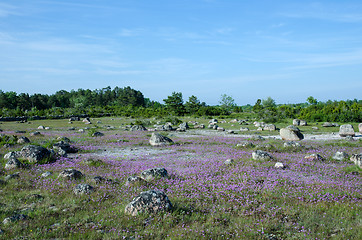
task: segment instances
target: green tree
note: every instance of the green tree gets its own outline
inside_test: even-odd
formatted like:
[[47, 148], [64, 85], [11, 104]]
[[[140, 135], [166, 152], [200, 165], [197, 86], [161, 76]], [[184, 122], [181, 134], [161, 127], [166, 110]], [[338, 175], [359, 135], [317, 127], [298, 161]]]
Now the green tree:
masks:
[[256, 103], [255, 104], [252, 108], [252, 109], [254, 112], [258, 112], [262, 110], [263, 109], [262, 104], [261, 106], [262, 100], [261, 99], [257, 99]]
[[228, 112], [231, 112], [236, 106], [235, 100], [230, 96], [226, 95], [228, 94], [223, 94], [222, 93], [221, 98], [219, 102], [222, 108]]
[[268, 98], [262, 100], [262, 104], [265, 109], [271, 110], [275, 109], [276, 105], [275, 100], [270, 97], [266, 97]]
[[307, 98], [307, 102], [311, 105], [316, 105], [318, 103], [317, 99], [313, 98], [315, 97], [310, 96]]
[[195, 96], [194, 95], [190, 96], [188, 101], [185, 103], [185, 107], [187, 112], [193, 114], [197, 113], [201, 106], [202, 106], [199, 99]]
[[166, 104], [166, 108], [177, 115], [183, 115], [185, 112], [185, 108], [183, 104], [182, 92], [173, 92], [171, 96], [169, 96], [165, 99], [163, 99], [164, 103]]

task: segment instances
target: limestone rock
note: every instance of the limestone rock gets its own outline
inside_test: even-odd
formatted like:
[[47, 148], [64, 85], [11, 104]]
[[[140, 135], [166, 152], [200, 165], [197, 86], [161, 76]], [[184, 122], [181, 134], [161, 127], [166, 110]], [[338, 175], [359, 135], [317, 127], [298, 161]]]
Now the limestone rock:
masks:
[[222, 127], [217, 127], [217, 129], [216, 130], [221, 132], [226, 130]]
[[347, 153], [343, 152], [337, 151], [332, 158], [332, 159], [340, 161], [345, 160], [343, 159], [348, 159], [349, 155]]
[[23, 165], [19, 160], [15, 158], [11, 158], [5, 165], [5, 169], [8, 170], [19, 168], [23, 167]]
[[16, 222], [20, 221], [24, 221], [24, 220], [28, 219], [28, 216], [23, 214], [17, 214], [15, 215], [14, 215], [10, 217], [5, 218], [2, 223], [5, 225]]
[[354, 137], [355, 135], [354, 129], [352, 125], [350, 124], [344, 124], [346, 125], [341, 125], [340, 127], [339, 134], [341, 137], [345, 137], [349, 136]]
[[359, 123], [358, 128], [359, 128], [359, 132], [362, 133], [362, 123]]
[[322, 127], [334, 127], [334, 124], [333, 124], [329, 122], [324, 122], [322, 125]]
[[8, 159], [17, 158], [23, 157], [22, 156], [20, 151], [11, 151], [13, 152], [8, 152], [8, 153], [4, 155], [4, 159]]
[[83, 175], [80, 171], [79, 171], [75, 169], [67, 169], [63, 170], [63, 171], [59, 173], [58, 177], [60, 177], [70, 179], [78, 179], [84, 176]]
[[47, 149], [43, 147], [34, 145], [29, 145], [23, 147], [20, 152], [21, 152], [22, 157], [26, 159], [31, 163], [37, 163], [42, 160], [51, 157], [51, 152]]
[[167, 170], [164, 168], [153, 168], [151, 169], [150, 169], [143, 171], [140, 175], [141, 178], [146, 181], [150, 181], [154, 179], [154, 178], [167, 177], [168, 175]]
[[92, 135], [92, 137], [100, 137], [104, 136], [104, 134], [100, 132], [94, 132]]
[[146, 181], [140, 177], [136, 176], [131, 176], [129, 177], [128, 177], [125, 185], [128, 186], [133, 186], [137, 184], [147, 183], [146, 182]]
[[252, 158], [255, 160], [270, 160], [274, 158], [268, 153], [268, 152], [260, 150], [257, 150], [252, 153]]
[[307, 126], [308, 124], [307, 125], [307, 121], [304, 120], [300, 120], [300, 126]]
[[234, 160], [232, 159], [228, 159], [223, 163], [226, 165], [230, 165], [234, 163]]
[[245, 141], [244, 141], [240, 143], [235, 146], [240, 147], [251, 148], [255, 146], [253, 143]]
[[48, 171], [41, 174], [43, 175], [40, 176], [44, 177], [47, 177], [52, 175], [52, 172]]
[[241, 127], [240, 130], [242, 132], [250, 131], [249, 130], [249, 128], [245, 127]]
[[268, 131], [275, 131], [276, 130], [276, 126], [273, 124], [265, 124], [263, 130]]
[[17, 143], [19, 144], [30, 143], [30, 140], [26, 137], [22, 136], [18, 138]]
[[279, 162], [277, 162], [276, 164], [275, 162], [274, 168], [280, 169], [284, 169], [285, 167], [283, 163]]
[[280, 135], [283, 140], [292, 141], [298, 141], [303, 139], [304, 137], [303, 135], [297, 127], [290, 125], [292, 126], [285, 127], [287, 128], [282, 128], [280, 131]]
[[77, 149], [69, 144], [69, 143], [62, 141], [60, 141], [54, 144], [53, 145], [53, 149], [57, 152], [61, 155], [63, 155], [59, 153], [61, 153], [65, 152], [66, 153], [76, 153], [77, 151]]
[[178, 128], [187, 130], [188, 128], [189, 130], [189, 126], [187, 122], [185, 122], [181, 123], [178, 127]]
[[85, 184], [79, 184], [74, 187], [73, 192], [77, 195], [89, 194], [93, 192], [94, 190], [94, 189], [91, 185]]
[[321, 155], [314, 153], [312, 154], [307, 155], [303, 158], [315, 161], [324, 161], [324, 159]]
[[37, 131], [30, 133], [30, 136], [36, 136], [41, 135], [41, 133]]
[[172, 205], [167, 196], [165, 193], [159, 190], [151, 190], [149, 191], [141, 192], [138, 196], [133, 199], [133, 201], [128, 204], [125, 208], [125, 213], [133, 216], [137, 216], [140, 213], [150, 213], [154, 214], [159, 212], [162, 211], [168, 211], [172, 210]]
[[131, 125], [130, 131], [147, 131], [147, 129], [142, 125], [133, 125], [132, 127]]
[[293, 119], [293, 125], [295, 126], [299, 126], [300, 124], [300, 120], [298, 119]]
[[150, 139], [149, 140], [150, 145], [155, 146], [160, 146], [169, 145], [173, 143], [173, 141], [169, 138], [160, 134], [156, 133], [152, 133], [152, 135]]
[[301, 147], [302, 145], [300, 143], [292, 141], [289, 141], [284, 143], [284, 147]]
[[362, 153], [358, 154], [353, 154], [350, 159], [350, 160], [354, 162], [357, 166], [362, 167]]

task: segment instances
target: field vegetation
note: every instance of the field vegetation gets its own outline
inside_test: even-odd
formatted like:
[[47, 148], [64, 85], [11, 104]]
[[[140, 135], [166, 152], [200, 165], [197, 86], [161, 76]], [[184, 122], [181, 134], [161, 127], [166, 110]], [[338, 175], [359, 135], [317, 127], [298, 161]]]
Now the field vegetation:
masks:
[[[207, 125], [210, 120], [208, 116], [201, 117], [168, 115], [145, 118], [115, 117], [91, 118], [92, 125], [77, 120], [70, 123], [66, 119], [43, 120], [31, 120], [27, 122], [1, 122], [2, 136], [0, 151], [0, 238], [7, 239], [224, 239], [362, 239], [362, 220], [361, 169], [348, 159], [334, 161], [333, 156], [339, 150], [351, 155], [361, 153], [361, 139], [355, 138], [352, 142], [344, 139], [318, 141], [313, 139], [300, 141], [301, 147], [284, 147], [284, 141], [276, 138], [278, 131], [259, 131], [252, 125], [248, 125], [250, 131], [246, 134], [237, 131], [241, 125], [229, 121], [240, 113], [251, 121], [258, 117], [268, 118], [267, 106], [273, 107], [273, 101], [267, 103], [260, 101], [261, 109], [240, 110], [220, 116], [218, 125], [236, 131], [235, 135], [208, 129], [193, 129], [194, 123]], [[56, 157], [55, 161], [41, 164], [31, 164], [22, 159], [24, 167], [8, 170], [4, 168], [8, 160], [3, 157], [8, 152], [21, 150], [26, 144], [18, 144], [16, 140], [22, 136], [28, 136], [31, 144], [50, 148], [61, 139], [68, 139], [78, 152]], [[167, 195], [172, 204], [172, 210], [155, 213], [145, 213], [134, 216], [125, 213], [125, 206], [140, 193], [149, 190], [160, 190]], [[185, 132], [166, 131], [161, 133], [173, 140], [174, 144], [160, 147], [150, 146], [149, 141], [152, 131], [129, 131], [131, 126], [141, 124], [150, 129], [165, 122], [172, 122], [175, 126], [183, 122], [189, 122], [190, 129]], [[126, 184], [128, 177], [139, 176], [142, 171], [153, 168], [165, 168], [169, 176], [131, 185]], [[299, 127], [304, 134], [329, 134], [338, 132], [339, 127], [321, 128], [322, 119], [317, 121]], [[58, 176], [64, 169], [77, 169], [83, 174], [82, 178], [69, 180]], [[73, 188], [79, 184], [93, 185], [94, 191], [88, 194], [76, 195]], [[267, 150], [273, 158], [269, 160], [254, 160], [251, 153], [256, 150]], [[277, 129], [291, 124], [291, 118], [276, 122]], [[315, 160], [304, 157], [311, 154], [319, 154], [323, 159]], [[286, 168], [274, 168], [276, 162], [282, 162]], [[105, 136], [93, 137], [94, 132], [102, 132]], [[352, 101], [349, 107], [356, 103], [359, 110], [361, 102]], [[175, 107], [166, 101], [165, 109]], [[41, 135], [29, 136], [34, 131], [39, 131]], [[232, 164], [225, 164], [226, 159], [233, 159]], [[305, 108], [318, 108], [318, 103]], [[358, 124], [348, 119], [357, 130]], [[185, 111], [194, 107], [185, 104]], [[258, 140], [257, 135], [264, 136], [264, 140]], [[50, 129], [37, 129], [41, 125]], [[250, 143], [243, 147], [240, 143]], [[304, 114], [301, 108], [298, 114]], [[275, 106], [279, 111], [282, 106]], [[317, 130], [311, 128], [318, 126]]]

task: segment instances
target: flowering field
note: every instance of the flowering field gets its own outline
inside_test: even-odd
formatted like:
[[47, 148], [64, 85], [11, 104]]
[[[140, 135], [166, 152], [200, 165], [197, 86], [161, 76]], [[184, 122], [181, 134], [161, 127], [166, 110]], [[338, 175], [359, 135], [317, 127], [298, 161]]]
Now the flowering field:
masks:
[[[1, 181], [0, 204], [0, 221], [15, 215], [25, 218], [0, 225], [1, 233], [0, 238], [9, 239], [49, 239], [53, 238], [78, 239], [362, 239], [362, 194], [361, 169], [348, 159], [340, 161], [333, 160], [332, 156], [338, 151], [344, 151], [350, 155], [361, 152], [361, 140], [350, 142], [344, 140], [332, 141], [301, 141], [302, 147], [294, 148], [285, 148], [282, 141], [277, 139], [261, 140], [223, 135], [213, 136], [165, 133], [175, 142], [172, 146], [154, 147], [149, 145], [150, 132], [137, 132], [101, 129], [106, 134], [101, 137], [92, 137], [84, 133], [51, 129], [32, 139], [32, 143], [46, 145], [58, 137], [68, 137], [79, 152], [58, 158], [55, 162], [41, 165], [32, 165], [20, 169], [4, 170], [6, 160], [2, 158], [1, 180], [10, 174], [18, 172], [19, 178]], [[125, 206], [140, 193], [149, 190], [161, 190], [167, 195], [173, 206], [172, 211], [132, 216], [125, 214]], [[141, 183], [129, 186], [125, 184], [129, 176], [139, 175], [143, 171], [154, 167], [167, 169], [168, 177], [162, 177], [146, 183]], [[61, 171], [70, 168], [78, 170], [84, 175], [75, 181], [57, 177]], [[75, 195], [72, 188], [79, 183], [86, 183], [94, 187], [94, 192], [82, 195]], [[252, 152], [257, 149], [265, 150], [274, 157], [270, 160], [252, 160]], [[322, 156], [324, 160], [305, 159], [305, 155], [316, 153]], [[1, 148], [2, 155], [10, 151], [18, 150], [23, 146], [15, 145], [7, 149]], [[247, 147], [240, 147], [235, 145], [246, 141], [254, 145]], [[282, 162], [287, 168], [279, 169], [274, 167], [276, 162]], [[95, 176], [102, 176], [107, 181], [95, 182]], [[223, 162], [228, 159], [234, 159], [233, 163], [228, 165]], [[16, 134], [12, 131], [4, 129], [3, 134]], [[51, 172], [50, 176], [43, 177], [43, 172]]]

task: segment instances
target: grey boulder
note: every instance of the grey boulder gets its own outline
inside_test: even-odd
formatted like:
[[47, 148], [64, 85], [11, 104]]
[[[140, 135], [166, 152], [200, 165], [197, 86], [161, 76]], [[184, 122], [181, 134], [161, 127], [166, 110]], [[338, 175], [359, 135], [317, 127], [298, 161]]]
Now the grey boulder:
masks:
[[173, 141], [169, 138], [160, 134], [156, 133], [152, 133], [152, 135], [150, 139], [149, 140], [150, 145], [155, 146], [160, 146], [169, 145], [173, 143]]
[[303, 135], [297, 127], [291, 125], [285, 128], [282, 128], [280, 131], [280, 135], [283, 140], [292, 141], [298, 141], [304, 139], [304, 137]]
[[172, 205], [170, 201], [165, 193], [159, 190], [151, 190], [149, 191], [141, 192], [138, 196], [133, 199], [125, 208], [125, 213], [134, 216], [136, 216], [141, 213], [148, 213], [155, 214], [162, 211], [168, 211], [172, 210]]

